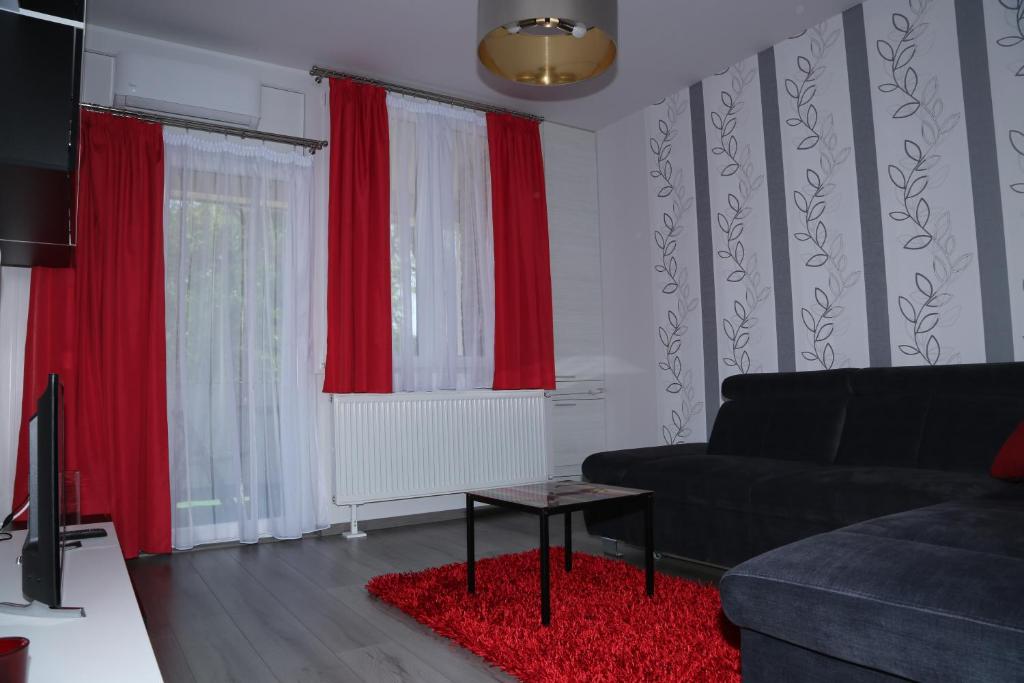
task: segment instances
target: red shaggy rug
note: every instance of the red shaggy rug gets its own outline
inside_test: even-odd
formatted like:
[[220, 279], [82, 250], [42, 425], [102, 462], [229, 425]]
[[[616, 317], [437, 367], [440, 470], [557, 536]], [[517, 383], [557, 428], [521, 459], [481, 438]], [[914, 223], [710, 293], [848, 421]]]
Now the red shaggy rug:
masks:
[[658, 573], [654, 598], [645, 596], [643, 571], [625, 562], [574, 552], [572, 573], [564, 572], [562, 548], [551, 548], [551, 627], [541, 627], [539, 609], [539, 552], [535, 551], [477, 560], [475, 596], [466, 592], [466, 564], [459, 563], [408, 574], [393, 574], [375, 577], [366, 585], [370, 593], [404, 611], [439, 634], [453, 640], [526, 683], [673, 681], [739, 682], [738, 631], [723, 617], [717, 588]]

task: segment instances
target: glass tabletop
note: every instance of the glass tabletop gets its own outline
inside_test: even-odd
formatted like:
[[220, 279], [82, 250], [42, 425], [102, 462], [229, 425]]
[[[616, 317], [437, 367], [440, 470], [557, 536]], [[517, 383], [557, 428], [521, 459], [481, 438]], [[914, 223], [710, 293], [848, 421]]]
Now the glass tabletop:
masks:
[[539, 483], [516, 486], [469, 491], [467, 494], [485, 502], [508, 503], [514, 505], [542, 509], [547, 509], [605, 501], [613, 499], [634, 497], [649, 494], [651, 491], [575, 481], [549, 481]]

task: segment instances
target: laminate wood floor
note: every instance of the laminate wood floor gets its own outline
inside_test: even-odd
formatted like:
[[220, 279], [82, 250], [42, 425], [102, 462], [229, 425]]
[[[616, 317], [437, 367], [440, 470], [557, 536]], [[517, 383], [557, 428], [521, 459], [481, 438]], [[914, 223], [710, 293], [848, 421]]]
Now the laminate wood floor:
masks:
[[[192, 551], [129, 561], [128, 566], [163, 676], [168, 683], [237, 681], [246, 683], [339, 681], [350, 682], [441, 682], [508, 681], [513, 679], [467, 651], [438, 636], [403, 613], [370, 597], [363, 587], [373, 575], [414, 570], [465, 560], [465, 527], [462, 519], [373, 531], [365, 539], [347, 540], [340, 535], [312, 536], [299, 540]], [[537, 517], [501, 511], [477, 515], [476, 540], [478, 558], [531, 549], [538, 545]], [[720, 571], [666, 557], [656, 562], [659, 572], [716, 582]], [[574, 518], [574, 551], [602, 554], [600, 539], [587, 535], [581, 517]], [[638, 550], [622, 546], [626, 560], [641, 566], [642, 557]], [[561, 538], [561, 518], [554, 519], [551, 542]]]

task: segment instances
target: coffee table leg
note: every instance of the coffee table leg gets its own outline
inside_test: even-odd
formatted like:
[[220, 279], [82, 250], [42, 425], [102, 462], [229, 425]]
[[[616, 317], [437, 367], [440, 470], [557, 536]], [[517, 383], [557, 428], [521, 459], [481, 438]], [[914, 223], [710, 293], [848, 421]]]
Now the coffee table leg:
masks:
[[550, 600], [549, 567], [549, 533], [548, 516], [546, 512], [542, 512], [540, 516], [540, 566], [541, 600], [541, 623], [546, 626], [550, 624]]
[[466, 522], [467, 544], [467, 589], [470, 594], [475, 593], [475, 557], [474, 502], [471, 497], [467, 495], [466, 502]]
[[645, 539], [645, 557], [646, 579], [646, 592], [648, 596], [654, 596], [654, 562], [653, 539], [653, 496], [647, 496], [644, 513]]
[[564, 514], [564, 540], [565, 572], [571, 572], [572, 566], [572, 513], [568, 512]]

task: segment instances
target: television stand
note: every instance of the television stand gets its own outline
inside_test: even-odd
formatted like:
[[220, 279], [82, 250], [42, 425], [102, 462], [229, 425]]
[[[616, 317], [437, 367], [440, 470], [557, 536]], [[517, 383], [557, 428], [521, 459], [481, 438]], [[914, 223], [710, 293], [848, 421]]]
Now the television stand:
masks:
[[0, 602], [0, 614], [25, 617], [40, 618], [55, 618], [59, 619], [70, 618], [82, 618], [86, 616], [84, 608], [78, 607], [52, 607], [37, 601], [32, 601], [26, 604], [9, 602]]
[[[109, 522], [88, 524], [105, 529], [108, 536], [84, 541], [82, 550], [67, 553], [65, 557], [61, 604], [82, 606], [88, 618], [80, 618], [82, 610], [72, 610], [79, 618], [59, 618], [65, 610], [50, 610], [44, 606], [4, 608], [0, 615], [0, 637], [21, 636], [31, 640], [28, 683], [84, 681], [110, 683], [164, 683], [132, 585], [114, 525]], [[23, 596], [21, 567], [16, 563], [26, 535], [26, 530], [14, 530], [10, 541], [0, 542], [0, 602], [26, 603], [29, 599]], [[18, 617], [29, 610], [42, 618]], [[68, 531], [86, 527], [70, 526]]]

